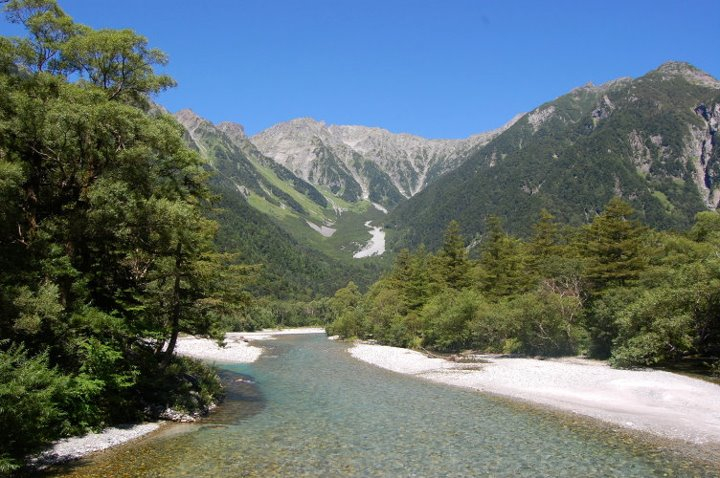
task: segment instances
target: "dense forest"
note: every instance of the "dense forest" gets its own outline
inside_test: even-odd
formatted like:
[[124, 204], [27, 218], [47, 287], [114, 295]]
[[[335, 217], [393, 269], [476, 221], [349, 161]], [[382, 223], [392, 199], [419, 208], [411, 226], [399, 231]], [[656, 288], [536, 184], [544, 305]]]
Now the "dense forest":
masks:
[[149, 47], [145, 38], [129, 30], [95, 30], [76, 23], [51, 0], [11, 0], [4, 5], [9, 20], [26, 28], [25, 38], [0, 38], [0, 430], [0, 474], [16, 469], [26, 455], [54, 438], [98, 428], [110, 423], [139, 419], [154, 409], [171, 406], [190, 411], [205, 408], [222, 390], [215, 372], [198, 362], [174, 356], [176, 338], [181, 332], [219, 336], [222, 325], [243, 314], [251, 299], [243, 291], [249, 272], [230, 254], [217, 253], [214, 244], [218, 223], [208, 218], [213, 206], [206, 171], [199, 155], [186, 146], [180, 124], [153, 106], [150, 96], [174, 85], [172, 79], [155, 71], [167, 61], [163, 53]]
[[530, 237], [524, 241], [506, 233], [498, 217], [490, 216], [482, 240], [468, 248], [460, 234], [460, 225], [454, 221], [447, 227], [440, 250], [432, 254], [422, 246], [413, 252], [404, 249], [397, 257], [393, 269], [363, 295], [353, 283], [338, 291], [332, 301], [334, 321], [327, 331], [345, 337], [372, 339], [384, 344], [454, 353], [471, 350], [493, 353], [551, 356], [584, 354], [598, 358], [609, 358], [612, 365], [623, 367], [668, 365], [687, 358], [720, 373], [720, 256], [720, 215], [715, 212], [698, 212], [694, 225], [686, 234], [656, 231], [636, 221], [631, 205], [616, 197], [587, 225], [579, 227], [561, 226], [549, 212], [542, 211]]

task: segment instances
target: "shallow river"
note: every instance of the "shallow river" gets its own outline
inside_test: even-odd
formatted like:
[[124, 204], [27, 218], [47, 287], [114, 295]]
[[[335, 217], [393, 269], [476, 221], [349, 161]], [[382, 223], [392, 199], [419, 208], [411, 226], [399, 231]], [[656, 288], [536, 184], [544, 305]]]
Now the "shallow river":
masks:
[[[462, 389], [436, 384], [382, 370], [350, 358], [344, 344], [331, 341], [320, 335], [282, 336], [262, 344], [268, 349], [255, 364], [226, 366], [228, 378], [235, 384], [221, 409], [200, 424], [169, 426], [149, 438], [102, 454], [51, 475], [79, 477], [164, 477], [325, 476], [452, 477], [469, 476], [506, 477], [703, 477], [718, 476], [717, 470], [685, 455], [683, 450], [637, 438], [588, 421], [546, 411]], [[241, 383], [231, 371], [252, 377], [254, 384]]]

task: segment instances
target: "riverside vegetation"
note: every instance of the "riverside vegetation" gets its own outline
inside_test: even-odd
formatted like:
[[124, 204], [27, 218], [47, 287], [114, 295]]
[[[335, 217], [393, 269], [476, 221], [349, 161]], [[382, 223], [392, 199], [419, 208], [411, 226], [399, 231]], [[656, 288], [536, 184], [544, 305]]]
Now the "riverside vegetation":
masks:
[[505, 232], [498, 217], [488, 217], [486, 234], [469, 255], [457, 222], [449, 223], [440, 249], [433, 254], [421, 246], [415, 251], [400, 251], [392, 270], [371, 287], [364, 296], [353, 283], [334, 294], [336, 318], [327, 331], [345, 337], [372, 338], [384, 344], [406, 347], [424, 347], [443, 352], [457, 352], [470, 349], [493, 353], [551, 356], [583, 354], [598, 358], [609, 358], [613, 365], [623, 367], [668, 365], [693, 357], [700, 365], [720, 372], [720, 323], [716, 320], [720, 311], [720, 259], [717, 253], [720, 242], [720, 215], [715, 212], [698, 212], [694, 225], [686, 234], [656, 231], [633, 219], [633, 211], [629, 204], [615, 197], [586, 227], [560, 226], [549, 212], [543, 211], [530, 237], [524, 241]]
[[[385, 266], [385, 258], [353, 261], [316, 248], [292, 235], [299, 230], [310, 231], [303, 220], [278, 221], [251, 205], [239, 192], [241, 184], [277, 209], [287, 202], [295, 212], [327, 207], [318, 188], [259, 158], [257, 172], [243, 149], [210, 131], [200, 143], [188, 142], [188, 131], [153, 102], [151, 96], [175, 85], [172, 79], [155, 71], [167, 62], [164, 53], [149, 47], [145, 38], [129, 30], [95, 30], [75, 22], [52, 0], [4, 0], [7, 19], [26, 28], [25, 38], [0, 38], [0, 430], [0, 474], [12, 473], [30, 455], [54, 439], [153, 416], [165, 407], [200, 412], [223, 394], [215, 369], [173, 353], [179, 333], [221, 338], [225, 330], [250, 330], [266, 326], [332, 323], [327, 330], [345, 337], [373, 338], [383, 343], [453, 352], [466, 349], [535, 355], [590, 354], [623, 366], [662, 364], [693, 357], [718, 369], [720, 291], [720, 219], [716, 212], [700, 212], [687, 234], [655, 231], [635, 221], [629, 205], [615, 199], [587, 226], [576, 226], [583, 219], [548, 201], [533, 203], [550, 207], [562, 220], [543, 212], [530, 239], [522, 240], [505, 233], [499, 219], [490, 215], [485, 230], [472, 222], [488, 211], [472, 210], [471, 231], [487, 231], [466, 248], [458, 223], [452, 221], [437, 252], [401, 250], [391, 271], [362, 293]], [[410, 235], [395, 223], [414, 198], [400, 205], [389, 219], [396, 244], [436, 243], [430, 234], [449, 219], [442, 213], [405, 214], [424, 235]], [[672, 221], [654, 221], [652, 225], [685, 227], [694, 213], [704, 208], [687, 181], [679, 193], [668, 186], [651, 197], [688, 199]], [[524, 217], [505, 214], [508, 228], [523, 232]], [[495, 204], [460, 186], [472, 203]], [[365, 216], [346, 214], [365, 235]], [[524, 122], [508, 133], [510, 137], [530, 127]], [[699, 88], [710, 105], [716, 98]], [[350, 279], [355, 281], [326, 298]], [[716, 155], [706, 162], [715, 169]], [[520, 207], [525, 215], [536, 209]]]
[[213, 240], [219, 225], [209, 218], [213, 205], [206, 171], [199, 155], [184, 144], [182, 128], [173, 118], [154, 107], [149, 96], [174, 85], [173, 79], [154, 71], [167, 60], [162, 52], [148, 47], [147, 39], [129, 30], [95, 30], [73, 22], [53, 0], [14, 0], [4, 3], [9, 20], [26, 27], [26, 38], [0, 38], [0, 327], [0, 474], [19, 468], [25, 456], [54, 439], [115, 423], [142, 419], [149, 410], [171, 406], [191, 412], [205, 408], [222, 393], [215, 371], [199, 362], [174, 356], [173, 349], [180, 332], [220, 337], [223, 324], [237, 320], [250, 305], [251, 299], [243, 290], [249, 273], [231, 254], [216, 252]]

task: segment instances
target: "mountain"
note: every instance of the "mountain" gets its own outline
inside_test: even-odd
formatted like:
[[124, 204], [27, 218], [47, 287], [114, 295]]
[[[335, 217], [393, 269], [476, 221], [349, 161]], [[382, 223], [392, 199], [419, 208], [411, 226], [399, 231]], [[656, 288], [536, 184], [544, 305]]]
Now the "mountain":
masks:
[[[314, 296], [331, 294], [352, 279], [361, 285], [369, 283], [377, 277], [379, 269], [378, 262], [352, 263], [336, 254], [328, 253], [339, 247], [337, 243], [324, 247], [321, 241], [326, 238], [312, 227], [322, 230], [330, 219], [337, 220], [338, 212], [323, 193], [282, 166], [261, 154], [246, 138], [242, 126], [232, 123], [213, 124], [189, 110], [182, 110], [174, 116], [185, 129], [186, 141], [204, 157], [211, 172], [210, 186], [218, 198], [214, 215], [220, 225], [217, 240], [221, 250], [236, 253], [240, 263], [261, 265], [259, 276], [252, 290], [257, 293], [282, 298], [308, 299]], [[359, 242], [363, 243], [370, 235], [361, 223], [356, 232]], [[349, 243], [351, 239], [346, 234], [342, 237]], [[350, 211], [344, 216], [353, 216]], [[346, 257], [353, 256], [350, 250]]]
[[443, 174], [457, 167], [478, 148], [509, 127], [513, 121], [497, 130], [472, 136], [462, 140], [431, 140], [408, 134], [395, 134], [380, 128], [328, 125], [310, 118], [300, 118], [276, 125], [252, 137], [251, 141], [261, 152], [312, 184], [326, 187], [333, 193], [350, 202], [367, 199], [390, 210], [407, 198], [412, 197]]
[[424, 243], [429, 246], [437, 245], [443, 229], [451, 219], [458, 219], [467, 235], [482, 233], [486, 217], [491, 214], [504, 218], [506, 229], [520, 235], [528, 234], [541, 209], [546, 208], [564, 222], [576, 225], [586, 223], [615, 195], [632, 203], [640, 218], [650, 225], [661, 228], [685, 228], [698, 211], [717, 208], [720, 200], [720, 150], [717, 131], [720, 118], [720, 82], [689, 64], [670, 62], [637, 79], [623, 78], [598, 86], [588, 84], [531, 111], [471, 155], [462, 165], [438, 179], [414, 197], [398, 206], [387, 218], [387, 226], [397, 229], [395, 247]]

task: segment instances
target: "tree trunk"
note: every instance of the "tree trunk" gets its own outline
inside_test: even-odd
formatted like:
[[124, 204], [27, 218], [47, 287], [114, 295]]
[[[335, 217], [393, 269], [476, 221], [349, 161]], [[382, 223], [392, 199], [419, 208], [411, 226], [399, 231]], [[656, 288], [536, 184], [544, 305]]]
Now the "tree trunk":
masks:
[[176, 248], [176, 256], [174, 276], [173, 295], [173, 299], [171, 315], [171, 335], [164, 361], [165, 365], [169, 364], [172, 358], [177, 341], [180, 326], [181, 304], [180, 290], [181, 282], [182, 250], [182, 245], [179, 241]]

